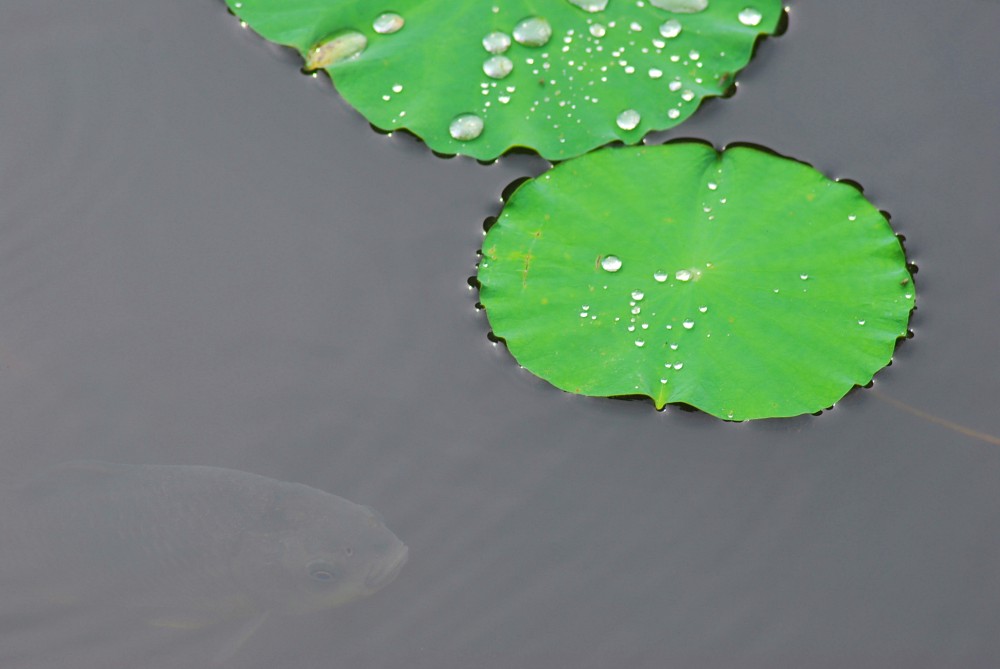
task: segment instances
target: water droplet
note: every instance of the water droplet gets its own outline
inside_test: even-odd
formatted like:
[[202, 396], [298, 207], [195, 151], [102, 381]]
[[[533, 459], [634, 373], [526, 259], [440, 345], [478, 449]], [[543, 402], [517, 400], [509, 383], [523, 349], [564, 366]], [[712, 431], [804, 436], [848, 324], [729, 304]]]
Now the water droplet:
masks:
[[645, 344], [644, 340], [638, 339], [634, 341], [636, 347], [643, 347]]
[[509, 75], [513, 68], [513, 63], [510, 58], [502, 55], [497, 55], [489, 58], [485, 61], [482, 67], [485, 74], [490, 77], [496, 79], [502, 79]]
[[589, 310], [590, 306], [588, 305], [582, 305], [581, 308], [582, 310], [587, 311]]
[[762, 13], [756, 9], [748, 7], [740, 11], [738, 17], [740, 22], [744, 25], [752, 27], [756, 26], [762, 21]]
[[589, 27], [589, 31], [592, 36], [598, 38], [604, 37], [606, 33], [606, 29], [604, 25], [598, 23], [594, 23]]
[[486, 35], [482, 40], [483, 47], [487, 52], [495, 54], [503, 53], [508, 50], [512, 42], [510, 36], [503, 32], [499, 31], [495, 31]]
[[809, 275], [807, 274], [801, 274], [800, 273], [799, 278], [804, 281], [809, 279]]
[[340, 62], [359, 56], [367, 46], [367, 38], [358, 31], [347, 31], [336, 36], [331, 39], [316, 46], [309, 51], [303, 69], [308, 72], [328, 67]]
[[675, 119], [679, 117], [680, 116], [680, 112], [677, 108], [672, 108], [668, 110], [667, 114], [670, 119]]
[[391, 12], [380, 14], [373, 22], [372, 27], [375, 32], [381, 34], [392, 34], [402, 29], [405, 23], [404, 19], [399, 14]]
[[633, 325], [631, 325], [627, 327], [627, 330], [630, 332], [634, 332], [635, 330], [635, 326]]
[[848, 218], [849, 221], [855, 221], [857, 218], [857, 216], [855, 215], [849, 215]]
[[680, 281], [685, 282], [689, 281], [692, 277], [692, 273], [688, 270], [678, 270], [675, 274], [675, 278]]
[[636, 290], [631, 293], [631, 298], [632, 296], [633, 300], [639, 301], [643, 299], [644, 298], [644, 294], [641, 290]]
[[669, 346], [671, 350], [678, 350], [679, 346], [675, 343], [676, 344], [670, 344]]
[[630, 131], [637, 127], [641, 120], [639, 112], [633, 109], [627, 109], [619, 114], [616, 121], [617, 125], [623, 130]]
[[707, 185], [708, 189], [713, 191], [717, 189], [718, 185], [717, 184], [713, 182], [709, 182]]
[[582, 318], [586, 318], [588, 315], [588, 313], [586, 312], [580, 312], [579, 316]]
[[865, 325], [866, 321], [864, 320], [858, 320], [858, 324], [862, 326]]
[[401, 93], [404, 87], [400, 84], [396, 84], [394, 85], [393, 85], [391, 90], [395, 93]]
[[528, 17], [519, 22], [515, 27], [513, 31], [514, 40], [523, 45], [537, 47], [545, 45], [551, 37], [552, 33], [552, 29], [549, 23], [545, 18], [539, 17]]
[[650, 0], [652, 5], [661, 9], [677, 13], [695, 13], [705, 10], [708, 6], [710, 0]]
[[648, 72], [649, 77], [653, 79], [657, 79], [662, 78], [663, 74], [662, 70], [655, 68], [650, 68]]
[[631, 309], [631, 313], [634, 315], [637, 315], [641, 313], [641, 307], [636, 306]]
[[684, 328], [689, 330], [693, 328], [694, 326], [694, 321], [692, 320], [685, 320], [682, 324]]
[[457, 116], [451, 123], [449, 127], [449, 133], [455, 139], [461, 141], [470, 141], [475, 139], [480, 136], [484, 128], [484, 122], [482, 118], [475, 114], [468, 113]]
[[630, 29], [635, 32], [641, 32], [642, 30], [642, 26], [640, 23], [636, 22], [632, 22], [630, 25]]
[[673, 369], [678, 370], [682, 369], [684, 365], [682, 364], [684, 363], [677, 363], [673, 364]]
[[670, 19], [659, 26], [659, 33], [665, 38], [669, 39], [677, 37], [682, 32], [682, 25], [677, 19]]
[[683, 84], [678, 79], [669, 83], [669, 90], [675, 92], [681, 89]]
[[699, 307], [699, 312], [704, 313], [706, 313], [708, 309], [708, 307], [706, 306], [703, 306]]
[[617, 256], [609, 255], [602, 258], [600, 262], [602, 269], [609, 272], [616, 272], [620, 270], [622, 266], [622, 261]]
[[665, 384], [669, 381], [667, 379], [663, 378], [661, 378], [660, 381], [661, 384]]
[[588, 12], [594, 13], [602, 11], [606, 8], [609, 0], [569, 0], [570, 3]]
[[668, 277], [667, 273], [663, 271], [658, 271], [653, 274], [654, 281], [655, 280], [658, 282], [662, 283], [666, 281]]

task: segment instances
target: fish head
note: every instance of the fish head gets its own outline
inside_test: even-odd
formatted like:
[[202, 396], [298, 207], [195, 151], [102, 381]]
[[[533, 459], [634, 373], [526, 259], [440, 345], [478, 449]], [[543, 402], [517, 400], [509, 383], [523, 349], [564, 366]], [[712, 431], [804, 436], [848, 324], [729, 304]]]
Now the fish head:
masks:
[[259, 607], [281, 614], [302, 614], [328, 609], [371, 595], [395, 579], [408, 557], [408, 548], [386, 526], [380, 515], [372, 509], [306, 486], [289, 483], [262, 516], [260, 526], [243, 531], [231, 564], [231, 572], [241, 589], [251, 595]]

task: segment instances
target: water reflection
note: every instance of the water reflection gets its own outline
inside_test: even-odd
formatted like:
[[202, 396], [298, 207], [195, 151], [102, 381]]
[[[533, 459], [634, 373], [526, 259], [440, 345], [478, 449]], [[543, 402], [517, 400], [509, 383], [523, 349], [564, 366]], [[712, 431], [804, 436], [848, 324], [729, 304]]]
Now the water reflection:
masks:
[[100, 662], [149, 661], [142, 656], [177, 645], [178, 636], [227, 627], [227, 643], [200, 662], [203, 666], [228, 663], [268, 615], [314, 613], [367, 596], [394, 580], [407, 558], [407, 547], [387, 528], [376, 511], [310, 487], [228, 469], [194, 466], [128, 465], [76, 461], [55, 467], [17, 488], [0, 492], [0, 666], [50, 666], [32, 664], [67, 649], [79, 660], [89, 649]]

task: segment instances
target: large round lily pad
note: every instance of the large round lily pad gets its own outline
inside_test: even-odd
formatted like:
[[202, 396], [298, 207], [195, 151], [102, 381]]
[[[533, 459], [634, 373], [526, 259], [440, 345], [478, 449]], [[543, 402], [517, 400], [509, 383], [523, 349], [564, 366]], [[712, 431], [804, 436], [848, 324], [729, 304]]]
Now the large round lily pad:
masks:
[[597, 396], [648, 395], [656, 405], [687, 403], [721, 418], [733, 420], [799, 415], [829, 407], [856, 385], [866, 384], [891, 358], [897, 339], [905, 336], [915, 294], [901, 244], [884, 216], [853, 186], [829, 179], [808, 165], [750, 147], [737, 146], [721, 152], [699, 142], [682, 142], [653, 147], [606, 149], [566, 162], [517, 188], [485, 238], [479, 270], [480, 296], [493, 330], [522, 366], [565, 391]]
[[783, 13], [781, 0], [473, 0], [461, 3], [454, 0], [227, 0], [230, 9], [265, 39], [299, 49], [309, 70], [326, 69], [343, 97], [377, 127], [388, 130], [406, 128], [422, 138], [434, 151], [491, 160], [513, 147], [527, 147], [550, 159], [569, 158], [615, 140], [636, 144], [647, 132], [673, 127], [691, 115], [704, 97], [722, 95], [750, 58], [755, 40], [778, 29]]

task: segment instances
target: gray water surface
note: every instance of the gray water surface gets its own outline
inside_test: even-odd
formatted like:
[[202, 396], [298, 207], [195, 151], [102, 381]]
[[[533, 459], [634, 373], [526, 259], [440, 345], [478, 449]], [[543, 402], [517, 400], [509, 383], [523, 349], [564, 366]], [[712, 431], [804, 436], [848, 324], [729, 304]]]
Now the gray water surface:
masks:
[[[228, 644], [240, 644], [228, 666], [249, 668], [754, 667], [984, 667], [1000, 663], [1000, 448], [904, 413], [869, 391], [857, 391], [818, 417], [731, 424], [674, 408], [658, 414], [649, 403], [571, 397], [534, 378], [485, 337], [489, 327], [469, 286], [485, 217], [495, 214], [505, 185], [546, 168], [540, 159], [514, 155], [488, 167], [466, 159], [439, 159], [410, 136], [380, 136], [323, 81], [298, 74], [299, 60], [245, 31], [217, 0], [12, 0], [0, 5], [0, 480], [5, 486], [55, 463], [84, 457], [113, 462], [220, 466], [310, 485], [379, 510], [411, 556], [397, 580], [370, 597], [332, 610], [266, 621], [242, 642], [239, 628], [207, 628], [150, 649], [143, 667], [205, 667]], [[876, 392], [983, 432], [1000, 435], [996, 175], [1000, 173], [1000, 4], [986, 0], [794, 1], [787, 35], [763, 43], [731, 100], [711, 102], [678, 129], [652, 138], [697, 137], [715, 143], [754, 142], [863, 184], [872, 203], [889, 212], [919, 270], [913, 336], [876, 380]], [[117, 669], [142, 652], [148, 633], [123, 639], [112, 615], [75, 669]], [[21, 639], [58, 633], [58, 620], [28, 620], [5, 631]]]

